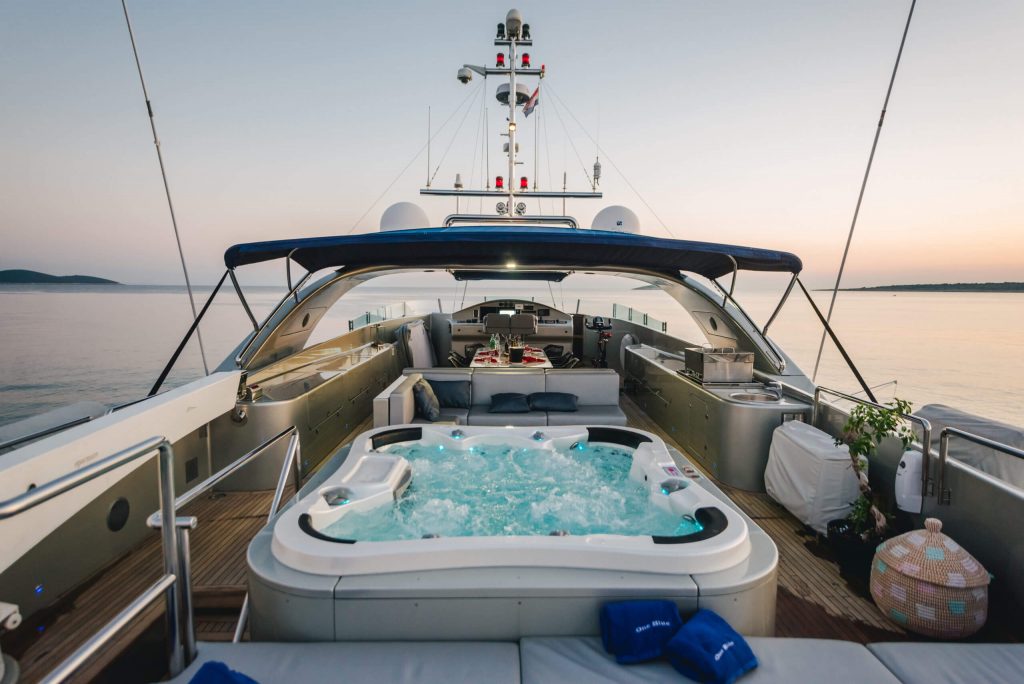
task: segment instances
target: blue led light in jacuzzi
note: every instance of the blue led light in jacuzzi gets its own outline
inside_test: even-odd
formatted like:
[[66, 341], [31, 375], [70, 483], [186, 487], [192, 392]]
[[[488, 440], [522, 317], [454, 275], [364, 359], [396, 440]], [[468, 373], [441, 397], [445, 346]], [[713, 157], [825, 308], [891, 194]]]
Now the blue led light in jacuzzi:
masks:
[[424, 535], [475, 536], [547, 535], [556, 529], [572, 534], [687, 535], [703, 529], [694, 519], [683, 519], [650, 504], [647, 485], [631, 481], [628, 476], [632, 460], [630, 450], [610, 446], [582, 444], [563, 452], [498, 446], [477, 446], [465, 451], [415, 445], [394, 445], [386, 451], [406, 457], [412, 466], [413, 476], [411, 485], [395, 504], [363, 512], [351, 512], [322, 532], [333, 537], [371, 541], [422, 539]]

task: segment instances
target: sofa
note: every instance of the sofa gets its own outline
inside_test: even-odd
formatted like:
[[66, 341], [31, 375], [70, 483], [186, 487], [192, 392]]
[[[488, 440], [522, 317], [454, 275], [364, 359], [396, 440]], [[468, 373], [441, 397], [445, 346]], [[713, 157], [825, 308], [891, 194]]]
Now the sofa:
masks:
[[[196, 661], [171, 682], [187, 683], [203, 663], [215, 659], [261, 682], [332, 680], [424, 683], [475, 682], [542, 684], [567, 684], [571, 682], [689, 682], [663, 661], [624, 666], [615, 664], [596, 637], [534, 637], [515, 642], [455, 642], [199, 643]], [[866, 646], [851, 642], [820, 639], [752, 637], [747, 639], [761, 665], [738, 681], [742, 684], [783, 684], [825, 681], [834, 684], [888, 683], [925, 684], [958, 684], [962, 682], [1013, 683], [1024, 681], [1024, 644], [877, 643]]]
[[[619, 405], [619, 376], [613, 369], [478, 369], [456, 368], [430, 368], [426, 369], [408, 369], [374, 399], [374, 427], [391, 425], [430, 422], [415, 416], [413, 386], [421, 378], [431, 381], [467, 380], [471, 382], [471, 408], [442, 408], [440, 421], [467, 425], [520, 426], [571, 425], [605, 425], [626, 426], [627, 420]], [[511, 393], [528, 394], [540, 392], [559, 392], [577, 395], [577, 412], [532, 411], [525, 413], [493, 413], [489, 411], [492, 394]]]

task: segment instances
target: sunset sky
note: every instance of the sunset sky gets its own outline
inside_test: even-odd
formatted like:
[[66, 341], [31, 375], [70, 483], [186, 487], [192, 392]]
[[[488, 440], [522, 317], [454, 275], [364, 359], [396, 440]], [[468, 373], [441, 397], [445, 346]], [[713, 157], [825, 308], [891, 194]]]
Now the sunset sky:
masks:
[[[549, 69], [537, 113], [520, 127], [524, 175], [533, 176], [535, 122], [543, 121], [549, 143], [540, 158], [542, 189], [568, 171], [570, 188], [587, 188], [572, 141], [589, 170], [596, 149], [568, 112], [601, 141], [605, 199], [569, 202], [568, 211], [585, 225], [606, 204], [626, 204], [639, 214], [645, 234], [669, 236], [613, 167], [618, 166], [678, 238], [738, 243], [793, 251], [803, 258], [809, 282], [822, 287], [834, 278], [909, 3], [901, 0], [738, 2], [518, 2], [533, 33], [532, 61]], [[493, 32], [512, 2], [349, 3], [341, 2], [135, 2], [129, 4], [154, 107], [185, 249], [195, 282], [212, 283], [219, 277], [224, 249], [237, 242], [376, 230], [381, 212], [394, 201], [415, 200], [435, 223], [454, 210], [453, 200], [417, 196], [428, 172], [423, 154], [374, 208], [370, 205], [425, 144], [428, 106], [436, 129], [481, 81], [464, 86], [454, 76], [462, 63], [494, 64]], [[181, 274], [145, 110], [119, 1], [66, 2], [7, 0], [0, 9], [0, 268], [27, 268], [62, 274], [85, 273], [133, 283], [180, 284]], [[1024, 1], [923, 0], [918, 3], [848, 265], [846, 284], [1024, 280]], [[493, 97], [500, 79], [491, 78], [471, 110], [434, 183], [449, 186], [459, 171], [467, 185], [482, 180], [477, 128], [481, 103], [489, 109], [490, 177], [504, 172], [498, 131], [505, 115]], [[433, 142], [432, 164], [438, 164], [462, 113]], [[249, 282], [281, 281], [277, 267], [250, 273]]]

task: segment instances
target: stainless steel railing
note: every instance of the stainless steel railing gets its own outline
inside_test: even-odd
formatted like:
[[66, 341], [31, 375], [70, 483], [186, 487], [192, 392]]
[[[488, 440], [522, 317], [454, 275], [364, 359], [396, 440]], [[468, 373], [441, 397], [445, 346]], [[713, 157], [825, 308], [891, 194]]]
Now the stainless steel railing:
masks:
[[950, 436], [955, 436], [985, 447], [1013, 456], [1024, 459], [1024, 450], [981, 436], [954, 427], [944, 427], [940, 433], [939, 459], [937, 481], [937, 504], [942, 505], [949, 505], [951, 501], [951, 491], [945, 488], [946, 466], [948, 458], [949, 440]]
[[[291, 434], [286, 455], [279, 477], [268, 515], [268, 523], [274, 518], [282, 501], [289, 471], [293, 470], [295, 474], [295, 488], [297, 497], [301, 482], [300, 471], [300, 439], [297, 431], [294, 427], [290, 429]], [[245, 630], [249, 613], [249, 593], [246, 592], [232, 641], [236, 643], [240, 642]]]
[[[172, 676], [179, 674], [187, 664], [190, 654], [186, 654], [184, 645], [189, 638], [185, 631], [190, 621], [183, 620], [184, 602], [179, 582], [183, 576], [179, 539], [175, 526], [168, 526], [161, 531], [164, 560], [164, 574], [159, 580], [108, 623], [44, 679], [48, 682], [62, 682], [119, 633], [121, 629], [162, 594], [165, 596], [168, 625], [169, 657], [168, 668]], [[173, 446], [164, 437], [156, 436], [0, 503], [0, 520], [17, 516], [127, 464], [150, 455], [156, 450], [159, 455], [159, 497], [161, 514], [166, 518], [174, 516]]]
[[[927, 419], [909, 414], [901, 414], [902, 418], [920, 426], [922, 430], [922, 495], [929, 495], [931, 483], [930, 470], [931, 424]], [[817, 386], [814, 393], [812, 408], [812, 425], [817, 425], [818, 411], [821, 394], [827, 394], [859, 404], [876, 408], [885, 409], [889, 408], [880, 404], [829, 388]]]

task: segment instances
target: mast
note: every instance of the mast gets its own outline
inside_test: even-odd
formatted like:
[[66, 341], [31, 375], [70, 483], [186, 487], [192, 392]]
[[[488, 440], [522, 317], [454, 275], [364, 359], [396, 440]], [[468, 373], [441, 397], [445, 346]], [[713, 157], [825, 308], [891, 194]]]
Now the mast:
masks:
[[[587, 191], [568, 191], [564, 180], [562, 190], [538, 190], [537, 163], [535, 158], [533, 190], [529, 189], [529, 181], [517, 177], [517, 142], [518, 133], [517, 108], [529, 101], [529, 90], [523, 101], [519, 101], [517, 87], [522, 77], [545, 77], [545, 67], [532, 68], [529, 54], [520, 50], [533, 44], [529, 24], [524, 23], [521, 12], [513, 8], [507, 14], [503, 23], [499, 23], [494, 45], [508, 51], [498, 53], [494, 67], [465, 64], [458, 70], [457, 77], [462, 84], [469, 84], [474, 73], [486, 78], [490, 76], [507, 76], [509, 84], [499, 84], [496, 96], [500, 103], [508, 107], [507, 126], [500, 134], [507, 138], [507, 176], [501, 179], [506, 185], [498, 187], [497, 180], [492, 190], [489, 171], [482, 189], [446, 188], [431, 187], [430, 181], [420, 191], [420, 195], [493, 198], [500, 199], [496, 206], [499, 222], [507, 220], [541, 223], [546, 220], [575, 225], [575, 220], [565, 215], [565, 198], [602, 198], [602, 193], [593, 186]], [[562, 216], [545, 217], [538, 215], [526, 215], [523, 208], [517, 209], [517, 202], [525, 207], [524, 198], [531, 197], [538, 200], [542, 198], [562, 199]], [[474, 214], [460, 214], [457, 202], [456, 214], [448, 217], [446, 223], [468, 221], [490, 223], [496, 222], [494, 215]], [[486, 153], [487, 165], [489, 170], [489, 153]], [[540, 141], [535, 136], [535, 148]], [[535, 156], [540, 150], [534, 149]]]

